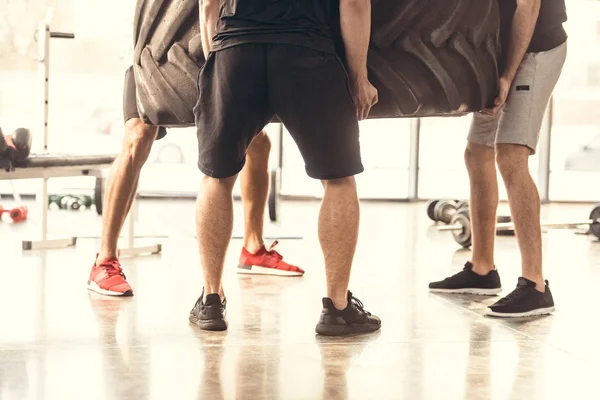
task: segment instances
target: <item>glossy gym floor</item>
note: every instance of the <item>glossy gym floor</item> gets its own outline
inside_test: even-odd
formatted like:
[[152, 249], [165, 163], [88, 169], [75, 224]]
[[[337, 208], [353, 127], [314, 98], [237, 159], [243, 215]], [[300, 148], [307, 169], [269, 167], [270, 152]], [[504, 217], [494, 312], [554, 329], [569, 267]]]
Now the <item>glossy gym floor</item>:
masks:
[[[193, 201], [140, 201], [139, 233], [170, 237], [140, 240], [163, 243], [163, 254], [123, 260], [125, 272], [136, 292], [133, 298], [116, 299], [88, 293], [85, 283], [99, 241], [84, 237], [98, 235], [100, 220], [94, 213], [50, 212], [50, 227], [70, 226], [79, 240], [76, 248], [29, 253], [20, 251], [20, 238], [37, 233], [34, 214], [26, 224], [0, 223], [1, 250], [0, 309], [0, 400], [75, 399], [126, 400], [133, 399], [517, 399], [600, 399], [597, 381], [600, 368], [600, 318], [595, 300], [600, 281], [600, 242], [564, 229], [544, 233], [545, 268], [558, 309], [552, 317], [508, 321], [483, 317], [484, 308], [495, 298], [429, 295], [426, 283], [459, 270], [470, 254], [459, 249], [449, 234], [436, 232], [425, 213], [425, 203], [363, 203], [361, 232], [350, 289], [384, 322], [380, 334], [340, 339], [316, 337], [314, 331], [324, 290], [323, 264], [316, 234], [317, 202], [283, 202], [280, 225], [266, 225], [266, 236], [303, 238], [280, 240], [279, 249], [288, 260], [308, 270], [303, 279], [236, 275], [235, 268], [242, 241], [232, 240], [225, 275], [230, 330], [224, 334], [203, 332], [188, 323], [187, 315], [201, 291], [202, 280], [194, 238]], [[515, 237], [497, 238], [497, 262], [505, 294], [515, 286], [520, 266]], [[543, 207], [543, 218], [587, 217], [591, 205], [552, 205]], [[241, 204], [237, 201], [235, 235], [242, 234]]]

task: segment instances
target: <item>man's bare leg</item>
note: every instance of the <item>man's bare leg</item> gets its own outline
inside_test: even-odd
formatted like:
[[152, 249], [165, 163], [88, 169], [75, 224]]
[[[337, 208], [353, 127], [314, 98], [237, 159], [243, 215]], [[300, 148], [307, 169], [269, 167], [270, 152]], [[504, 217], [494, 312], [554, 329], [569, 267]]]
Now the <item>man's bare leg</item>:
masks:
[[269, 168], [269, 159], [271, 147], [271, 142], [266, 132], [262, 130], [252, 141], [246, 154], [246, 162], [241, 174], [241, 190], [244, 213], [244, 242], [238, 266], [238, 273], [251, 274], [262, 274], [282, 276], [300, 276], [304, 275], [304, 270], [283, 260], [282, 256], [271, 248], [269, 250], [265, 247], [263, 234], [264, 230], [264, 217], [269, 190], [270, 179]]
[[[470, 186], [470, 201], [469, 206], [471, 218], [472, 252], [471, 261], [466, 263], [465, 268], [457, 273], [440, 281], [430, 282], [429, 289], [434, 292], [488, 295], [494, 295], [502, 292], [500, 276], [495, 269], [494, 254], [494, 249], [496, 233], [496, 215], [498, 203], [498, 187], [495, 156], [495, 151], [492, 147], [469, 141], [465, 150], [464, 159], [469, 174]], [[475, 125], [471, 132], [495, 133], [495, 127], [484, 130], [479, 126]], [[483, 140], [482, 135], [474, 135], [479, 140]]]
[[224, 293], [222, 285], [222, 277], [225, 259], [233, 229], [233, 202], [232, 191], [238, 175], [224, 179], [216, 179], [207, 176], [203, 177], [196, 205], [196, 226], [200, 256], [205, 282], [205, 295], [218, 294], [224, 299]]
[[471, 216], [472, 248], [472, 256], [473, 272], [482, 275], [487, 275], [494, 267], [494, 248], [496, 233], [496, 213], [498, 205], [498, 185], [494, 149], [484, 145], [469, 142], [465, 151], [465, 163], [469, 174], [470, 184], [470, 201], [469, 205]]
[[136, 194], [140, 172], [148, 157], [158, 132], [158, 127], [147, 125], [140, 119], [134, 118], [125, 122], [125, 132], [122, 150], [115, 160], [111, 168], [110, 176], [107, 182], [104, 196], [103, 223], [101, 242], [101, 247], [97, 262], [101, 262], [106, 258], [116, 257], [119, 236]]
[[246, 163], [240, 175], [241, 193], [243, 202], [245, 227], [244, 242], [243, 246], [247, 250], [252, 253], [259, 251], [264, 245], [263, 232], [265, 208], [269, 192], [269, 159], [271, 147], [271, 142], [266, 132], [262, 130], [253, 140], [247, 152], [246, 159]]
[[362, 303], [349, 292], [349, 281], [358, 238], [360, 215], [359, 201], [354, 176], [340, 179], [322, 181], [325, 190], [319, 217], [318, 235], [324, 257], [326, 273], [327, 297], [323, 299], [323, 309], [315, 330], [318, 334], [335, 336], [351, 334], [368, 333], [379, 330], [381, 326], [381, 320], [376, 316], [364, 310]]
[[352, 264], [357, 243], [360, 217], [359, 201], [354, 176], [337, 180], [323, 181], [324, 195], [319, 216], [319, 222], [318, 233], [325, 260], [327, 287], [327, 295], [334, 303], [337, 309], [342, 310], [347, 306], [347, 295]]
[[529, 148], [521, 145], [505, 144], [498, 144], [497, 149], [497, 163], [506, 186], [512, 216], [522, 258], [522, 276], [536, 283], [536, 289], [541, 292], [545, 292], [545, 284], [542, 272], [542, 246], [540, 216], [540, 200], [539, 193], [529, 171], [528, 161], [530, 154]]

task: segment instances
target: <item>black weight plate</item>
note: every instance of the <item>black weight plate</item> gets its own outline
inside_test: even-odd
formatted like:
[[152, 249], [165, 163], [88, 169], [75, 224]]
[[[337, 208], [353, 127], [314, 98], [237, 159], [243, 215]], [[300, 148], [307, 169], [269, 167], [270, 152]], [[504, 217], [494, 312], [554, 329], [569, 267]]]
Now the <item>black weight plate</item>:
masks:
[[598, 203], [595, 207], [590, 214], [590, 218], [593, 222], [590, 226], [590, 230], [592, 234], [596, 236], [599, 240], [600, 238], [600, 203]]
[[461, 210], [455, 214], [450, 223], [452, 225], [461, 225], [463, 229], [452, 232], [455, 241], [459, 244], [464, 248], [469, 248], [471, 245], [471, 238], [472, 240], [470, 217], [468, 213]]
[[435, 214], [434, 213], [435, 207], [439, 201], [440, 200], [433, 200], [429, 202], [427, 206], [427, 214], [430, 219], [435, 222], [437, 222], [435, 218]]
[[95, 184], [94, 199], [94, 203], [96, 207], [96, 211], [98, 215], [102, 215], [103, 211], [103, 207], [104, 185], [104, 179], [97, 176]]

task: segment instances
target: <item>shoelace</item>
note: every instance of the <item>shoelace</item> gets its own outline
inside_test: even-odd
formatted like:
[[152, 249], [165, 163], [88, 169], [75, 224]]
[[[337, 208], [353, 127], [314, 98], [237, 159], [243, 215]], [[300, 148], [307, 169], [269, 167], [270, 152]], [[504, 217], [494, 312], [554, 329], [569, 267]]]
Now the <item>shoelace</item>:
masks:
[[118, 261], [116, 260], [110, 260], [101, 263], [100, 266], [101, 267], [105, 269], [107, 274], [109, 277], [117, 275], [121, 275], [125, 279], [126, 279], [125, 275]]
[[527, 289], [527, 286], [523, 285], [517, 285], [517, 287], [510, 293], [504, 298], [507, 300], [516, 300], [522, 296], [525, 292], [525, 289]]
[[273, 249], [277, 246], [278, 242], [276, 239], [269, 247], [267, 251], [267, 253], [271, 256], [278, 258], [280, 260], [284, 259], [283, 258], [283, 256]]
[[354, 307], [361, 313], [367, 316], [369, 316], [372, 314], [371, 313], [364, 310], [364, 304], [357, 298], [352, 295], [351, 296], [351, 301]]

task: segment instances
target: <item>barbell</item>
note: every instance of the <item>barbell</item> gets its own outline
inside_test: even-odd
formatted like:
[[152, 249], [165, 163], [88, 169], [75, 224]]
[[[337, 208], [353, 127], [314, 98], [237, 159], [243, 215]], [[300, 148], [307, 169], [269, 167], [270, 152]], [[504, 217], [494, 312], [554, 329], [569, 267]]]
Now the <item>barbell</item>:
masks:
[[[467, 210], [459, 210], [453, 217], [449, 225], [438, 227], [438, 231], [447, 231], [452, 232], [454, 238], [457, 243], [466, 248], [470, 247], [471, 243], [471, 227], [469, 211]], [[594, 207], [590, 215], [589, 219], [577, 221], [551, 222], [541, 222], [542, 228], [570, 228], [584, 225], [588, 225], [592, 234], [600, 240], [600, 203]], [[496, 231], [510, 231], [515, 229], [514, 223], [496, 223]]]

